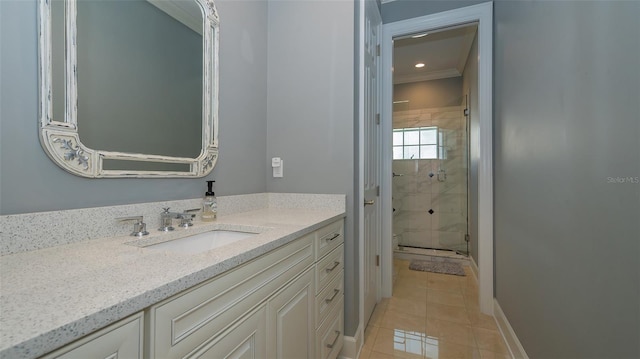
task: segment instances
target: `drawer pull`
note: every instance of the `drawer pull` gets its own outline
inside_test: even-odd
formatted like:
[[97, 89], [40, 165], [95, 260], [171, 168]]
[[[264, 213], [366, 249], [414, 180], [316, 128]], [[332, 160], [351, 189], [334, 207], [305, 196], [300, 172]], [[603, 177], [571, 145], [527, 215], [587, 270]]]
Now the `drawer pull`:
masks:
[[341, 332], [339, 331], [335, 331], [336, 335], [335, 339], [333, 340], [331, 344], [326, 344], [327, 348], [332, 349], [335, 345], [339, 338], [341, 334]]
[[338, 289], [334, 289], [334, 294], [329, 298], [325, 299], [326, 303], [330, 303], [340, 292], [340, 290]]
[[331, 238], [325, 238], [326, 241], [331, 241], [339, 237], [340, 235], [340, 233], [338, 233], [334, 234]]
[[328, 274], [330, 272], [337, 268], [340, 264], [340, 262], [336, 261], [335, 261], [333, 266], [331, 268], [327, 268], [325, 269]]

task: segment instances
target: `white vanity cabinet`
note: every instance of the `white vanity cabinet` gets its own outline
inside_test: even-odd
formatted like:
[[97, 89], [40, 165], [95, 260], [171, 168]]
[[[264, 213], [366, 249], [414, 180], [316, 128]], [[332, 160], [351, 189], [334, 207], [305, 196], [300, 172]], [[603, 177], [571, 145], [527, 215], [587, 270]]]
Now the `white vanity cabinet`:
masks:
[[242, 358], [247, 359], [270, 358], [313, 358], [315, 354], [313, 342], [314, 338], [314, 297], [313, 268], [309, 268], [302, 274], [275, 294], [265, 303], [233, 323], [230, 328], [222, 332], [187, 356], [187, 358]]
[[[320, 347], [319, 337], [323, 337], [334, 350], [322, 358], [335, 358], [342, 347], [343, 289], [343, 220], [333, 223], [199, 285], [151, 307], [146, 315], [148, 358], [222, 358], [227, 356], [245, 358], [317, 358]], [[322, 285], [322, 292], [316, 287]], [[328, 338], [325, 332], [332, 333]]]
[[111, 325], [96, 332], [45, 356], [40, 359], [52, 359], [56, 358], [65, 359], [79, 359], [94, 358], [115, 359], [120, 358], [135, 359], [143, 359], [143, 313], [140, 312]]
[[[303, 237], [212, 279], [196, 287], [179, 294], [151, 307], [147, 317], [149, 354], [149, 358], [180, 358], [201, 352], [201, 349], [218, 340], [217, 336], [254, 309], [266, 303], [269, 298], [303, 272], [312, 266], [314, 261], [313, 248], [313, 234]], [[266, 357], [266, 353], [255, 353], [259, 356]], [[255, 327], [256, 332], [262, 330]]]
[[111, 358], [143, 358], [147, 359], [164, 358], [304, 358], [335, 359], [343, 345], [344, 221], [339, 220], [330, 224], [217, 276], [203, 283], [151, 306], [144, 311], [114, 324], [50, 354], [44, 358]]
[[314, 338], [315, 332], [314, 318], [315, 290], [313, 275], [313, 268], [309, 268], [304, 274], [299, 277], [268, 301], [268, 315], [267, 319], [268, 329], [267, 353], [266, 358], [313, 358], [315, 354]]

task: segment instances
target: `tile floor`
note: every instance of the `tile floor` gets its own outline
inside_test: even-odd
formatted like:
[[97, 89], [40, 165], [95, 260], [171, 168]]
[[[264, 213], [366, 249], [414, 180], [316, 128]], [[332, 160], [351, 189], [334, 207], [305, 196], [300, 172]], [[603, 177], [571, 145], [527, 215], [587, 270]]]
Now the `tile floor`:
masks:
[[396, 259], [394, 263], [397, 271], [397, 277], [392, 298], [382, 300], [377, 306], [365, 331], [365, 341], [359, 359], [412, 358], [482, 358], [510, 358], [508, 350], [492, 317], [480, 313], [478, 302], [478, 289], [477, 284], [469, 267], [465, 266], [466, 276], [458, 276], [415, 271], [409, 269], [409, 261]]

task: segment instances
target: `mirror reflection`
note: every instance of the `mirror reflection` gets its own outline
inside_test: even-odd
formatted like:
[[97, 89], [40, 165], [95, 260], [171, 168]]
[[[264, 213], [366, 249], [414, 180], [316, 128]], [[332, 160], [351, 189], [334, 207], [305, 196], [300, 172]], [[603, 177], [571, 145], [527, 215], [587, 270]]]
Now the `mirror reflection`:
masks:
[[[197, 157], [201, 150], [202, 108], [202, 18], [198, 20], [196, 31], [146, 0], [78, 0], [77, 6], [78, 132], [84, 144], [92, 149], [183, 157]], [[200, 10], [194, 1], [182, 1], [181, 4], [195, 9], [200, 17]]]

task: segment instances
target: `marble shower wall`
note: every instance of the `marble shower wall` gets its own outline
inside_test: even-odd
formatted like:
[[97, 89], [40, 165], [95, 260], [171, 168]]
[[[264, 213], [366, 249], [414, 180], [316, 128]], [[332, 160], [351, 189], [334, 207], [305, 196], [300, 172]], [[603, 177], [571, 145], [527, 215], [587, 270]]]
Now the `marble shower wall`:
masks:
[[[393, 220], [393, 231], [398, 237], [399, 245], [467, 251], [467, 246], [464, 238], [467, 226], [467, 137], [463, 107], [447, 107], [393, 112], [393, 128], [402, 128], [435, 126], [444, 131], [447, 137], [446, 141], [447, 155], [446, 159], [428, 160], [393, 160], [393, 172], [402, 176], [393, 178], [393, 206], [395, 210]], [[438, 172], [441, 168], [447, 175], [443, 182], [438, 180]]]

